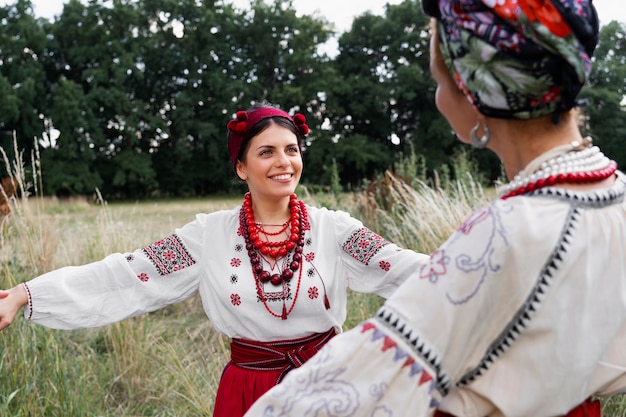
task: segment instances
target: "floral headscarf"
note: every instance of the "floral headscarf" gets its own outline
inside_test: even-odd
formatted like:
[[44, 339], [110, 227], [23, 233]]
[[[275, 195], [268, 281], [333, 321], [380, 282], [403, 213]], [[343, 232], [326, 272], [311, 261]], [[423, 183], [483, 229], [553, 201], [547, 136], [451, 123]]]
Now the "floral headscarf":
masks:
[[597, 14], [591, 0], [423, 0], [424, 11], [437, 19], [442, 53], [449, 69], [458, 85], [479, 112], [487, 116], [511, 119], [525, 119], [567, 111], [576, 105], [576, 97], [587, 80], [591, 69], [591, 57], [597, 43], [599, 26]]

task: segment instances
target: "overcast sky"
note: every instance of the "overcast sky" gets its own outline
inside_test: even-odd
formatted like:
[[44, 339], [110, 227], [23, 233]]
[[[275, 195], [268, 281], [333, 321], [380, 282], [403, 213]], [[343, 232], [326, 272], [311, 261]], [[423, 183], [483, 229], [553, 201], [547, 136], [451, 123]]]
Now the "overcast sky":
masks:
[[[354, 0], [349, 3], [345, 2], [338, 8], [340, 0], [293, 0], [293, 4], [296, 10], [303, 14], [311, 14], [318, 13], [336, 25], [336, 29], [340, 32], [348, 30], [354, 17], [368, 11], [378, 14], [383, 12], [385, 3], [398, 4], [402, 0]], [[626, 23], [626, 10], [623, 0], [595, 0], [594, 3], [599, 13], [601, 26], [613, 20], [618, 20]], [[65, 0], [32, 0], [36, 16], [50, 18], [61, 13]], [[14, 4], [15, 0], [0, 0], [0, 5]], [[244, 5], [250, 3], [246, 0], [234, 0], [234, 3]]]

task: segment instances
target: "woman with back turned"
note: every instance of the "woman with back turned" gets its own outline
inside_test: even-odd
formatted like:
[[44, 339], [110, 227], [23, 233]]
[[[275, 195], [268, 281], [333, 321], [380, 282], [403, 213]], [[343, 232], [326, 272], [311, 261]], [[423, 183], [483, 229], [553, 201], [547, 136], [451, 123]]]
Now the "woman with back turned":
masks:
[[430, 262], [406, 280], [372, 319], [330, 341], [318, 354], [260, 399], [245, 416], [364, 416], [551, 417], [556, 416], [587, 417], [600, 415], [600, 403], [592, 398], [626, 392], [626, 176], [596, 146], [579, 132], [575, 110], [577, 96], [588, 77], [599, 30], [596, 12], [590, 0], [423, 0], [424, 11], [432, 17], [431, 70], [437, 85], [436, 104], [462, 141], [497, 153], [510, 181], [500, 188], [500, 198], [470, 216], [441, 247], [433, 252]]

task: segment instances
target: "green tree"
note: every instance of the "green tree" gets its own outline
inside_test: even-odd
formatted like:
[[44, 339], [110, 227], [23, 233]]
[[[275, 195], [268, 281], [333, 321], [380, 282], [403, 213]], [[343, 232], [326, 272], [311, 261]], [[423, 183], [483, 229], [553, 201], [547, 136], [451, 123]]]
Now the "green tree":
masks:
[[146, 64], [146, 90], [151, 96], [151, 112], [162, 115], [165, 125], [161, 128], [152, 156], [154, 164], [159, 167], [157, 174], [160, 193], [167, 195], [200, 195], [224, 192], [228, 189], [232, 176], [227, 150], [225, 126], [232, 110], [232, 100], [245, 88], [245, 83], [233, 75], [233, 62], [236, 58], [232, 53], [233, 35], [242, 26], [242, 18], [232, 7], [221, 2], [205, 1], [201, 6], [193, 0], [173, 1], [147, 0], [141, 3], [142, 11], [149, 23], [150, 31], [146, 36], [142, 51]]
[[587, 117], [587, 126], [596, 143], [600, 146], [604, 153], [615, 160], [621, 167], [626, 166], [626, 149], [623, 142], [626, 135], [626, 109], [623, 104], [626, 91], [626, 29], [623, 24], [613, 21], [601, 28], [599, 42], [595, 54], [589, 85], [583, 90], [581, 97], [587, 100], [589, 104], [582, 109]]
[[[345, 157], [336, 157], [343, 185], [357, 185], [361, 179], [368, 178], [391, 167], [400, 154], [409, 153], [409, 147], [414, 143], [419, 151], [428, 151], [428, 143], [438, 143], [432, 149], [442, 149], [446, 139], [452, 137], [448, 128], [446, 136], [435, 141], [429, 141], [430, 134], [428, 129], [434, 121], [445, 127], [445, 122], [435, 109], [433, 100], [434, 84], [429, 74], [427, 20], [417, 2], [408, 0], [398, 5], [387, 5], [384, 17], [366, 13], [354, 19], [350, 30], [339, 37], [339, 54], [332, 63], [336, 82], [328, 85], [326, 111], [333, 140], [337, 143], [335, 151]], [[326, 142], [313, 143], [312, 147], [330, 145]], [[337, 156], [329, 148], [327, 159]], [[327, 162], [319, 162], [324, 166], [332, 166]], [[434, 158], [429, 158], [435, 165], [438, 161]]]
[[247, 90], [239, 101], [243, 103], [264, 99], [279, 104], [286, 109], [309, 107], [316, 108], [315, 103], [318, 99], [319, 84], [324, 78], [324, 67], [329, 58], [319, 51], [319, 46], [329, 38], [330, 32], [324, 28], [323, 22], [316, 20], [309, 16], [297, 17], [291, 0], [275, 0], [269, 5], [262, 0], [252, 0], [250, 11], [244, 11], [243, 26], [233, 33], [234, 47], [230, 54], [241, 62], [235, 68], [234, 75], [248, 84]]
[[[101, 177], [95, 170], [93, 164], [96, 157], [92, 137], [93, 131], [97, 134], [99, 130], [93, 129], [95, 122], [86, 97], [80, 85], [66, 79], [62, 78], [53, 86], [51, 93], [51, 103], [47, 114], [48, 126], [40, 141], [43, 185], [47, 193], [61, 196], [93, 194], [96, 188], [101, 188], [103, 183]], [[58, 132], [58, 138], [54, 132]]]
[[[52, 58], [53, 77], [73, 83], [82, 90], [85, 117], [70, 120], [73, 125], [60, 130], [61, 136], [71, 134], [73, 140], [87, 144], [82, 150], [83, 159], [90, 162], [102, 180], [103, 194], [108, 197], [145, 196], [157, 188], [156, 175], [150, 157], [151, 140], [154, 116], [147, 111], [148, 106], [143, 100], [142, 82], [144, 78], [142, 57], [138, 54], [142, 21], [133, 2], [116, 1], [111, 8], [93, 1], [86, 6], [77, 0], [71, 0], [64, 8], [63, 12], [53, 27], [53, 36], [57, 53]], [[52, 124], [58, 125], [60, 121], [53, 119]]]
[[[12, 136], [11, 132], [15, 132], [20, 149], [24, 149], [28, 155], [33, 146], [33, 138], [40, 137], [44, 129], [43, 117], [41, 104], [46, 95], [48, 85], [44, 68], [40, 59], [45, 54], [46, 40], [46, 32], [42, 22], [38, 22], [34, 16], [32, 2], [28, 0], [17, 0], [14, 4], [0, 8], [0, 71], [0, 129], [3, 138], [9, 138], [12, 143]], [[0, 146], [7, 147], [5, 139]]]

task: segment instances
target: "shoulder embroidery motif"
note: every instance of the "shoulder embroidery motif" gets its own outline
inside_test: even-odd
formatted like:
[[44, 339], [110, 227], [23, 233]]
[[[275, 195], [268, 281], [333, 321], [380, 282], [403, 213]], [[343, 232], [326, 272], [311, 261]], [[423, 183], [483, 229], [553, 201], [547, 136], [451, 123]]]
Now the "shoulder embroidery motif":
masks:
[[369, 262], [374, 255], [383, 247], [391, 243], [367, 228], [360, 228], [353, 233], [342, 245], [343, 250], [357, 260], [366, 265], [369, 265]]
[[155, 242], [143, 248], [143, 251], [155, 266], [160, 275], [166, 275], [183, 269], [196, 263], [192, 258], [180, 239], [177, 235], [173, 234], [163, 239]]

